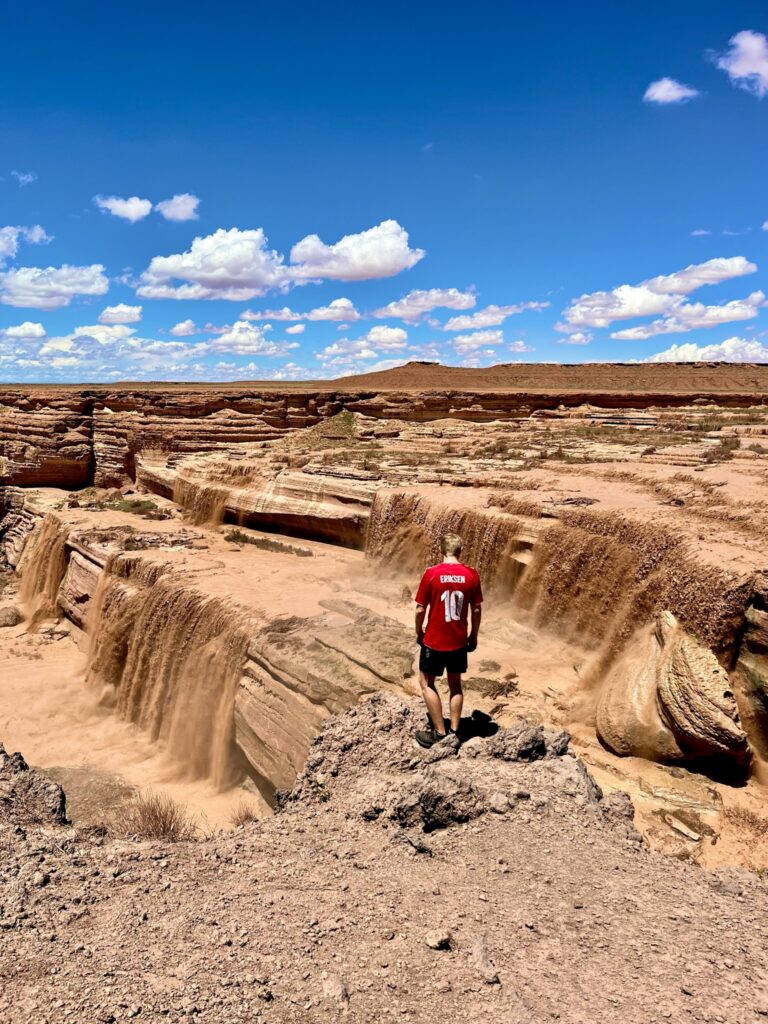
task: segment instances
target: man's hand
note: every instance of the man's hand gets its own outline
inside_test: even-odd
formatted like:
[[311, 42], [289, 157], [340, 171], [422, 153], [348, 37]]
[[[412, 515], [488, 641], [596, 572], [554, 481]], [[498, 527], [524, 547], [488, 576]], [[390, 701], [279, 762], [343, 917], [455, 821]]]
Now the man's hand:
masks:
[[470, 653], [474, 652], [477, 648], [478, 641], [476, 636], [470, 636], [467, 641], [466, 650]]
[[416, 642], [421, 646], [423, 645], [424, 635], [423, 629], [422, 631], [417, 631], [416, 636]]

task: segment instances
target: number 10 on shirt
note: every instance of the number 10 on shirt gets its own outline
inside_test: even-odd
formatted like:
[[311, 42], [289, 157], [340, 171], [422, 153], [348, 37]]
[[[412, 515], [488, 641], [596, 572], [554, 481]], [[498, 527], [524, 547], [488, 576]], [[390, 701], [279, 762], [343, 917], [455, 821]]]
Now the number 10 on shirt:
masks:
[[464, 593], [459, 591], [444, 590], [440, 598], [444, 605], [445, 622], [461, 621], [461, 615], [464, 599]]

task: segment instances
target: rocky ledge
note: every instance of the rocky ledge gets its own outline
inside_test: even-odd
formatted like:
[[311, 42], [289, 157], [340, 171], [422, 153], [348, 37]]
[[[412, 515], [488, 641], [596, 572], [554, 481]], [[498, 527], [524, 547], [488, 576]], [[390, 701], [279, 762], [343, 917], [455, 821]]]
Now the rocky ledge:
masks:
[[734, 1024], [759, 1024], [768, 1012], [768, 982], [764, 967], [768, 894], [764, 880], [743, 871], [710, 872], [648, 852], [633, 827], [631, 802], [619, 793], [605, 799], [582, 763], [568, 751], [568, 735], [523, 722], [497, 732], [482, 718], [466, 723], [470, 739], [460, 748], [448, 742], [425, 753], [412, 740], [423, 714], [394, 695], [377, 694], [327, 722], [296, 785], [276, 816], [200, 842], [109, 841], [101, 834], [58, 826], [0, 825], [5, 856], [0, 866], [1, 1020], [53, 1024], [74, 1020], [172, 1022], [315, 1022], [320, 1020], [456, 1022], [658, 1024], [721, 1020]]

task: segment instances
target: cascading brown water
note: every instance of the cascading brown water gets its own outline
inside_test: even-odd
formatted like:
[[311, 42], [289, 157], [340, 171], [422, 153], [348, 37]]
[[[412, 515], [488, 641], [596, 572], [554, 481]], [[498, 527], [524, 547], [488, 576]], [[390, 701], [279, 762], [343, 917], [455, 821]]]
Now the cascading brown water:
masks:
[[32, 627], [45, 618], [55, 614], [57, 595], [67, 567], [67, 556], [66, 545], [68, 530], [55, 515], [47, 515], [34, 531], [25, 546], [18, 570], [21, 577], [20, 602]]
[[196, 525], [218, 525], [223, 521], [229, 496], [229, 491], [221, 487], [212, 486], [203, 482], [198, 482], [178, 475], [174, 483], [173, 496], [174, 502], [184, 509], [190, 521]]
[[684, 542], [669, 532], [607, 513], [566, 512], [561, 521], [543, 529], [537, 540], [530, 565], [514, 597], [518, 607], [531, 613], [537, 627], [561, 629], [571, 639], [593, 649], [600, 647], [602, 664], [614, 657], [633, 633], [664, 609], [671, 609], [692, 635], [716, 652], [726, 664], [732, 656], [751, 589], [731, 573], [692, 560]]
[[89, 614], [90, 649], [86, 676], [92, 685], [108, 688], [119, 714], [146, 731], [183, 765], [190, 778], [210, 778], [216, 787], [224, 788], [237, 781], [238, 766], [233, 733], [233, 706], [248, 639], [233, 606], [181, 584], [178, 578], [164, 577], [164, 565], [123, 556], [115, 559], [103, 574]]
[[420, 572], [427, 564], [440, 562], [439, 544], [441, 535], [447, 532], [458, 532], [464, 540], [463, 558], [475, 567], [488, 585], [504, 585], [515, 573], [509, 557], [518, 545], [522, 521], [503, 513], [452, 507], [412, 493], [378, 491], [374, 497], [368, 525], [366, 553], [384, 563], [396, 564], [401, 571]]
[[[386, 491], [376, 493], [369, 522], [366, 550], [370, 557], [415, 573], [428, 563], [438, 561], [440, 534], [452, 530], [464, 537], [464, 558], [476, 567], [486, 581], [512, 596], [516, 607], [539, 628], [552, 628], [581, 646], [615, 654], [634, 631], [664, 608], [672, 608], [690, 633], [726, 660], [732, 652], [751, 588], [731, 573], [704, 565], [690, 557], [685, 544], [669, 532], [608, 513], [565, 511], [557, 522], [546, 525], [545, 519], [527, 520], [506, 513], [503, 494], [487, 509], [456, 508], [432, 496]], [[530, 561], [524, 573], [517, 574], [512, 564], [515, 554], [532, 530]], [[516, 512], [522, 504], [514, 500], [509, 507]]]

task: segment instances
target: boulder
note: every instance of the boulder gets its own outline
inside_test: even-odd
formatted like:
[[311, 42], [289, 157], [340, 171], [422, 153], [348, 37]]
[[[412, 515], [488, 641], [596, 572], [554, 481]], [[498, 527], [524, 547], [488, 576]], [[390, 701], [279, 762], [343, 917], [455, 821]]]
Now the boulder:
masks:
[[483, 814], [486, 810], [486, 804], [481, 793], [463, 771], [438, 770], [429, 765], [400, 795], [389, 816], [403, 826], [421, 826], [425, 833], [467, 822]]
[[21, 611], [15, 606], [9, 606], [4, 608], [0, 608], [0, 628], [17, 626], [23, 622], [24, 617]]
[[740, 724], [737, 706], [728, 675], [712, 652], [688, 634], [669, 611], [658, 614], [654, 627], [641, 631], [612, 670], [602, 689], [597, 710], [597, 730], [602, 741], [617, 754], [639, 756], [663, 762], [706, 760], [724, 760], [737, 765], [746, 765], [751, 755], [746, 735]]
[[548, 757], [559, 757], [566, 753], [571, 736], [565, 731], [549, 729], [522, 719], [509, 728], [501, 729], [492, 736], [486, 747], [488, 755], [510, 761], [533, 761]]

